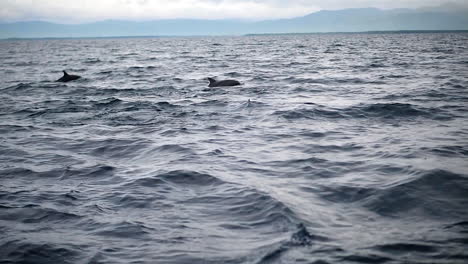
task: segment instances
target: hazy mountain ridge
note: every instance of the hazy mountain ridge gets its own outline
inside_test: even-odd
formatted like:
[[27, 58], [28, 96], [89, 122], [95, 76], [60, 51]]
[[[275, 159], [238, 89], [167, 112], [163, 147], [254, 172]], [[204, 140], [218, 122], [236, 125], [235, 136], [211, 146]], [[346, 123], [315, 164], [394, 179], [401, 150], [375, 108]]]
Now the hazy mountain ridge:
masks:
[[372, 31], [421, 30], [468, 30], [468, 10], [464, 8], [457, 8], [445, 6], [438, 8], [402, 9], [383, 10], [375, 8], [361, 8], [337, 10], [333, 11], [324, 10], [300, 17], [290, 19], [268, 20], [256, 22], [251, 22], [235, 20], [208, 20], [186, 19], [173, 19], [146, 21], [142, 22], [115, 20], [109, 20], [92, 23], [72, 25], [68, 24], [59, 24], [39, 21], [8, 23], [0, 24], [0, 38], [30, 38], [53, 37], [99, 37], [122, 36], [151, 36], [204, 35], [234, 35], [268, 33], [298, 33], [321, 32], [349, 32]]

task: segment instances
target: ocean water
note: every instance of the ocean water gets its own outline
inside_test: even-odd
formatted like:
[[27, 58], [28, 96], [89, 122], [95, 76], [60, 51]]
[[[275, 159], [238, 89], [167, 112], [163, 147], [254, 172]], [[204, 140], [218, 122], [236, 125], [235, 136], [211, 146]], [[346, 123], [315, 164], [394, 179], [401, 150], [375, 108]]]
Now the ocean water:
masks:
[[[468, 47], [468, 33], [438, 33], [434, 34], [358, 34], [122, 39], [25, 40], [0, 41], [0, 263], [424, 263], [468, 263]], [[242, 86], [209, 88], [206, 77], [240, 80]], [[64, 69], [84, 77], [70, 83], [57, 83]]]

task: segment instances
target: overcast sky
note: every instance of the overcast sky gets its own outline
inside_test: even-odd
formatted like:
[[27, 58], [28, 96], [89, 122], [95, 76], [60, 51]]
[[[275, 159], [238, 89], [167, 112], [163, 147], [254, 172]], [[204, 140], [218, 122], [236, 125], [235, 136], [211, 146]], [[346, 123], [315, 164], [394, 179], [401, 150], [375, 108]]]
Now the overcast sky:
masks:
[[[111, 19], [142, 20], [173, 18], [193, 18], [214, 19], [227, 18], [257, 20], [273, 18], [287, 18], [305, 15], [309, 13], [325, 9], [338, 9], [362, 7], [375, 7], [387, 9], [392, 8], [414, 8], [430, 6], [436, 6], [446, 3], [446, 0], [325, 0], [0, 0], [0, 21], [4, 22], [41, 20], [64, 23], [77, 23]], [[451, 3], [467, 4], [468, 0], [450, 0]]]

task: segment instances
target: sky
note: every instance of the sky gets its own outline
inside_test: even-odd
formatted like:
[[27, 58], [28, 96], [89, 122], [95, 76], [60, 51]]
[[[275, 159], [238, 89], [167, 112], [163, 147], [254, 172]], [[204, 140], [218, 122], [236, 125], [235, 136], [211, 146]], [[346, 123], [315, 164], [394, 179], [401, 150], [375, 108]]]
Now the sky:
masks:
[[[332, 10], [349, 8], [374, 7], [385, 9], [398, 8], [415, 8], [444, 5], [448, 0], [0, 0], [0, 22], [28, 21], [39, 20], [62, 23], [84, 23], [110, 19], [133, 20], [141, 21], [146, 20], [178, 18], [259, 20], [298, 17], [321, 10]], [[467, 5], [468, 0], [450, 0], [451, 3]]]

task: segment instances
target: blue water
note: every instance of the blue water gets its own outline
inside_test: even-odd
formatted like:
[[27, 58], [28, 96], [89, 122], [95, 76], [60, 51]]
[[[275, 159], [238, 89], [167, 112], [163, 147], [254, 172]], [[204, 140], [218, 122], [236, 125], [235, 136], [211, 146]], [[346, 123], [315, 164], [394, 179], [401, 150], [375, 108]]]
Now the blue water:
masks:
[[[23, 40], [0, 41], [0, 263], [412, 263], [468, 263], [468, 34], [361, 34], [125, 39]], [[240, 80], [242, 86], [209, 88], [206, 77]], [[70, 83], [57, 83], [64, 69], [84, 77]]]

